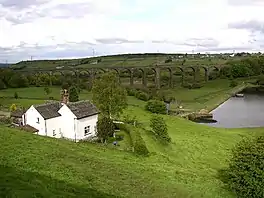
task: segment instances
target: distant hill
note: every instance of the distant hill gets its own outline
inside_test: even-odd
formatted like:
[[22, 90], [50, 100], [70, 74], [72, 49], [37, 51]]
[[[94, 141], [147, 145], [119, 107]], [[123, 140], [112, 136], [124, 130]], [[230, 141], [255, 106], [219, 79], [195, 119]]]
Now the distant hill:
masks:
[[0, 68], [4, 67], [8, 67], [10, 65], [5, 63], [0, 63]]

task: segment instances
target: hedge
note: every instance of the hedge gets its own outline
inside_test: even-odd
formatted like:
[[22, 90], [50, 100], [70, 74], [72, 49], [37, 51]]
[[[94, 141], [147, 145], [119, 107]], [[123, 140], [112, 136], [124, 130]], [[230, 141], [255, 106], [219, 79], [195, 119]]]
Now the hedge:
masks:
[[140, 128], [134, 127], [131, 125], [126, 124], [122, 124], [121, 126], [120, 124], [120, 129], [121, 129], [127, 132], [130, 136], [132, 144], [132, 149], [136, 154], [145, 156], [149, 154], [149, 152], [143, 139], [141, 136], [140, 132]]

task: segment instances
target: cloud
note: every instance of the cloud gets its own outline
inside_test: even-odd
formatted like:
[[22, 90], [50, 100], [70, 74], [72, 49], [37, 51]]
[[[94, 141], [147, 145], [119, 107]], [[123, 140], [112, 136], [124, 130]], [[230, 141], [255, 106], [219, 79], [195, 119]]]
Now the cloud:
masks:
[[96, 39], [96, 42], [103, 44], [117, 44], [132, 43], [144, 43], [144, 41], [140, 40], [129, 40], [121, 38], [103, 38], [101, 39]]
[[0, 5], [2, 5], [4, 7], [9, 8], [22, 9], [27, 8], [31, 6], [36, 6], [47, 3], [48, 2], [50, 1], [48, 0], [0, 0]]
[[260, 6], [264, 5], [264, 4], [263, 0], [228, 0], [228, 4], [234, 6]]
[[103, 55], [117, 53], [134, 53], [155, 52], [184, 53], [193, 51], [198, 52], [214, 51], [219, 52], [226, 51], [231, 52], [235, 49], [251, 51], [257, 47], [262, 50], [263, 46], [263, 29], [260, 20], [264, 18], [263, 7], [256, 1], [243, 1], [243, 6], [237, 6], [238, 1], [206, 0], [198, 2], [194, 0], [178, 1], [169, 0], [165, 3], [159, 0], [76, 0], [10, 0], [0, 0], [0, 62], [7, 59], [13, 62], [28, 59], [32, 56], [36, 59], [91, 56], [94, 48], [96, 55]]
[[248, 30], [252, 32], [259, 32], [264, 33], [264, 21], [248, 20], [250, 21], [241, 21], [233, 23], [230, 23], [228, 26], [229, 28], [240, 29]]

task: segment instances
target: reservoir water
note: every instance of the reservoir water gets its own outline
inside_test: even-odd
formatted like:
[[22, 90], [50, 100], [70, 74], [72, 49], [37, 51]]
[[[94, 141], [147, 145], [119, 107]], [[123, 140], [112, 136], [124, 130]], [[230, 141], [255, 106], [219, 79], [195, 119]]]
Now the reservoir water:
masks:
[[213, 119], [217, 120], [217, 122], [208, 124], [207, 125], [224, 128], [241, 128], [260, 127], [264, 127], [264, 94], [254, 93], [246, 93], [245, 92], [244, 97], [232, 97], [210, 113], [214, 114], [213, 115]]

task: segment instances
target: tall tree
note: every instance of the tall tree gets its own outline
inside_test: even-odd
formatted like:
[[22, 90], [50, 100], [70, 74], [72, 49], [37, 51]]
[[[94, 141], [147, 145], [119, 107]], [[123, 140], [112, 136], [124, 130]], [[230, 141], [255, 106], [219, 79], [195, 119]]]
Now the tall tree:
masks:
[[71, 102], [75, 102], [79, 101], [78, 91], [76, 87], [72, 86], [71, 88], [70, 86], [69, 93], [69, 101]]
[[95, 80], [94, 83], [92, 90], [93, 97], [93, 101], [97, 107], [101, 112], [104, 116], [111, 117], [117, 117], [122, 113], [123, 109], [127, 107], [127, 95], [126, 90], [122, 87], [121, 87], [115, 74], [115, 73], [110, 72], [102, 75], [101, 78]]
[[101, 139], [101, 142], [105, 142], [108, 137], [113, 136], [115, 128], [114, 124], [111, 118], [103, 116], [100, 118], [99, 119], [97, 123], [97, 137]]

